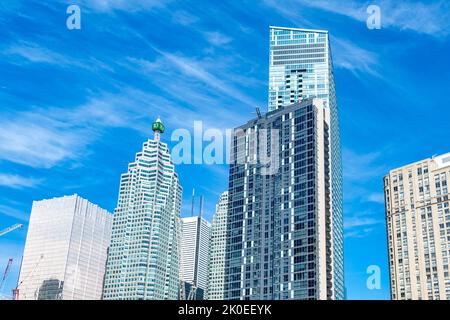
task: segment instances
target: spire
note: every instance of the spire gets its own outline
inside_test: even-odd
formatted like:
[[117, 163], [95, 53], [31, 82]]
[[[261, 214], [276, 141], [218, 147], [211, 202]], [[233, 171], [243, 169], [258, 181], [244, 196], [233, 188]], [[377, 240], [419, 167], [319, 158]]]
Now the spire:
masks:
[[160, 135], [165, 132], [165, 127], [160, 118], [159, 116], [156, 121], [152, 124], [152, 129], [154, 133], [154, 136], [155, 140], [159, 141], [160, 139]]

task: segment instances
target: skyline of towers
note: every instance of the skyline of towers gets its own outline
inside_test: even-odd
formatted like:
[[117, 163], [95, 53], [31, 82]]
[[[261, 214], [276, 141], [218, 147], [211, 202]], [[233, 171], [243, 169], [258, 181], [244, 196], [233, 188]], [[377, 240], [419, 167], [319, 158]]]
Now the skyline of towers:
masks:
[[94, 300], [102, 298], [103, 282], [112, 222], [112, 215], [107, 211], [91, 203], [75, 194], [75, 195], [38, 201], [34, 201], [31, 213], [18, 284], [17, 300]]
[[[179, 292], [179, 280], [194, 283], [213, 299], [340, 299], [344, 297], [342, 226], [342, 177], [338, 113], [328, 32], [323, 30], [310, 30], [294, 28], [270, 27], [269, 112], [239, 127], [244, 133], [233, 138], [234, 162], [230, 168], [230, 192], [221, 195], [211, 229], [211, 250], [202, 250], [212, 256], [208, 260], [200, 257], [199, 251], [208, 245], [197, 245], [206, 221], [198, 217], [180, 219], [182, 189], [166, 144], [159, 142], [165, 127], [159, 119], [153, 124], [154, 140], [148, 140], [121, 178], [118, 204], [115, 212], [113, 233], [104, 286], [104, 299], [174, 299]], [[450, 223], [447, 182], [450, 164], [450, 153], [392, 170], [385, 179], [386, 214], [392, 299], [450, 299], [450, 283], [448, 266]], [[20, 290], [24, 296], [42, 299], [59, 299], [83, 295], [73, 288], [85, 279], [70, 273], [67, 280], [56, 276], [43, 279], [33, 293], [26, 288]], [[253, 163], [265, 152], [269, 163]], [[277, 145], [280, 149], [260, 149], [266, 142]], [[42, 266], [46, 254], [33, 257]], [[268, 164], [274, 170], [268, 174], [261, 173]], [[30, 265], [26, 262], [21, 272], [26, 272]], [[46, 208], [45, 213], [52, 214], [53, 208]], [[191, 258], [183, 260], [184, 250]], [[229, 199], [231, 204], [230, 213], [226, 208]], [[29, 237], [33, 234], [30, 220]]]
[[[343, 299], [342, 218], [341, 170], [338, 120], [331, 57], [327, 31], [270, 27], [269, 112], [241, 126], [245, 134], [233, 141], [232, 155], [245, 162], [230, 165], [229, 198], [231, 207], [227, 215], [226, 234], [217, 239], [227, 240], [224, 273], [224, 299], [248, 298], [253, 299]], [[180, 221], [181, 199], [181, 187], [166, 144], [160, 142], [160, 138], [165, 129], [159, 118], [153, 125], [154, 139], [144, 143], [142, 151], [137, 153], [135, 161], [129, 164], [127, 173], [121, 176], [119, 198], [115, 212], [104, 286], [103, 299], [176, 299], [180, 280], [197, 283], [198, 270], [188, 277], [189, 259], [180, 260], [180, 254], [187, 256], [189, 241], [183, 242], [183, 229], [187, 230], [191, 221], [187, 217], [184, 224]], [[253, 162], [267, 157], [270, 165]], [[267, 153], [259, 148], [269, 145]], [[245, 252], [243, 260], [237, 259]]]
[[391, 170], [384, 180], [386, 223], [388, 246], [391, 298], [395, 300], [418, 299], [426, 300], [430, 299], [445, 300], [450, 300], [450, 281], [449, 270], [450, 248], [450, 215], [448, 189], [448, 179], [450, 175], [450, 153], [426, 159]]
[[149, 139], [144, 143], [141, 151], [136, 154], [135, 161], [128, 164], [128, 172], [121, 175], [120, 188], [117, 207], [114, 214], [111, 241], [108, 255], [103, 298], [107, 300], [177, 299], [179, 292], [179, 241], [182, 189], [166, 143], [160, 142], [160, 136], [165, 130], [164, 126], [159, 118], [153, 123], [154, 139]]

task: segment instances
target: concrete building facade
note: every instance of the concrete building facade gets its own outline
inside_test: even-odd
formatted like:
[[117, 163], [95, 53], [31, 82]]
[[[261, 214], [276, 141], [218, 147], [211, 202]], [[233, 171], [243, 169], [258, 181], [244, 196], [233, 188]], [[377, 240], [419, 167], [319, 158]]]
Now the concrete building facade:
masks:
[[450, 247], [450, 215], [448, 187], [448, 180], [450, 176], [450, 153], [443, 155], [437, 156], [392, 170], [384, 179], [384, 184], [390, 279], [391, 298], [395, 300], [417, 299], [430, 300], [450, 300], [450, 282], [449, 269]]

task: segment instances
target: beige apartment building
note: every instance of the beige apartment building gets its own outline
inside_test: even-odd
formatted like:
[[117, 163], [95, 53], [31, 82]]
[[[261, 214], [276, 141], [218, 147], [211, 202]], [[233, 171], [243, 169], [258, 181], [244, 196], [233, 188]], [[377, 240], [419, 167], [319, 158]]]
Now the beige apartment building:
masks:
[[395, 300], [413, 299], [434, 300], [450, 300], [449, 260], [450, 254], [450, 222], [449, 199], [447, 182], [450, 177], [450, 153], [420, 161], [397, 169], [391, 170], [384, 180], [386, 215], [390, 276], [391, 298]]

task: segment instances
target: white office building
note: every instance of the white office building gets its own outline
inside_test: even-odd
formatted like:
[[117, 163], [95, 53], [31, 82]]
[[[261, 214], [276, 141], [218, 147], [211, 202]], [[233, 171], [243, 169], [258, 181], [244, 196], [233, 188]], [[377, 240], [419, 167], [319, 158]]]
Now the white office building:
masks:
[[[202, 217], [198, 216], [194, 217], [181, 218], [180, 256], [180, 281], [191, 284], [195, 287], [201, 289], [203, 292], [203, 297], [207, 289], [208, 283], [209, 254], [209, 250], [211, 231], [211, 224]], [[190, 292], [186, 292], [185, 295], [188, 296]]]
[[224, 300], [224, 287], [225, 265], [226, 236], [227, 230], [228, 202], [228, 191], [221, 194], [219, 201], [216, 205], [216, 210], [213, 219], [211, 229], [210, 254], [210, 259], [207, 296], [208, 300]]
[[112, 215], [105, 210], [76, 195], [33, 202], [24, 252], [20, 273], [16, 298], [22, 300], [101, 300], [103, 282], [112, 221]]

